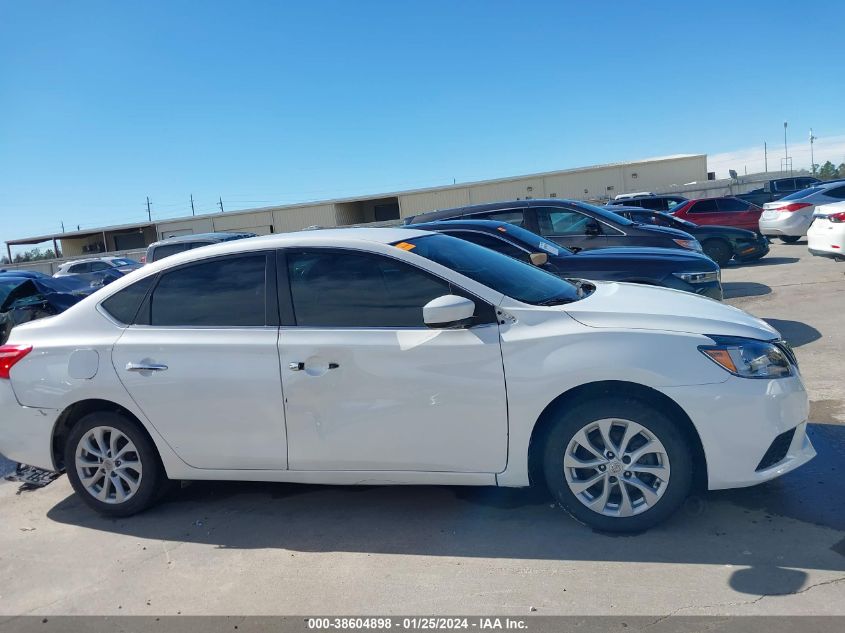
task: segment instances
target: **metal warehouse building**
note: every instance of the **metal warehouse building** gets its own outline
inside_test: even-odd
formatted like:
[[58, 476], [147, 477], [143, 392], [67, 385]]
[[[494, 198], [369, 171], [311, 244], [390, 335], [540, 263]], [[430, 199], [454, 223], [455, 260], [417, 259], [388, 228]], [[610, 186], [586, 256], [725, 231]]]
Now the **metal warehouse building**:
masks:
[[[134, 253], [142, 250], [153, 241], [173, 236], [218, 231], [246, 231], [263, 234], [297, 231], [311, 226], [332, 227], [399, 219], [432, 210], [495, 201], [537, 198], [563, 198], [587, 200], [607, 200], [620, 193], [676, 189], [685, 183], [703, 183], [708, 179], [706, 154], [686, 154], [644, 160], [587, 167], [469, 183], [342, 199], [243, 210], [38, 236], [8, 241], [6, 250], [12, 259], [11, 247], [47, 243], [58, 245], [64, 259], [109, 252]], [[52, 272], [62, 260], [48, 262], [29, 262], [26, 267]]]

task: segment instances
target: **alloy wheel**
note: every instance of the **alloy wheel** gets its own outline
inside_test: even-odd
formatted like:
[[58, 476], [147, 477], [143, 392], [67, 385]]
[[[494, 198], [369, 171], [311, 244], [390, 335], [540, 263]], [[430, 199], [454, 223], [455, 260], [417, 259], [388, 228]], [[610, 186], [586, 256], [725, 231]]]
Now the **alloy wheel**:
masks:
[[107, 426], [99, 426], [91, 429], [81, 437], [77, 445], [75, 456], [75, 464], [76, 472], [83, 487], [94, 498], [107, 504], [118, 504], [126, 502], [138, 491], [142, 477], [142, 465], [140, 456], [135, 445], [127, 435], [118, 429]]
[[581, 428], [570, 441], [563, 460], [565, 478], [571, 492], [583, 505], [602, 515], [616, 517], [626, 517], [640, 514], [655, 506], [666, 491], [670, 475], [670, 466], [667, 452], [659, 438], [642, 425], [627, 419], [607, 418], [591, 422]]

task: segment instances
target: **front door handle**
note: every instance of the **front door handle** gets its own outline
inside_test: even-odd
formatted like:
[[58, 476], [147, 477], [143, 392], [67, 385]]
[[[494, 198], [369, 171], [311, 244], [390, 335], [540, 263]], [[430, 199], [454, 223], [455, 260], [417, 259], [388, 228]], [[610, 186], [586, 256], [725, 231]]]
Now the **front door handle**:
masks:
[[149, 363], [142, 362], [138, 363], [128, 362], [125, 367], [126, 371], [139, 372], [143, 372], [147, 371], [151, 372], [156, 371], [164, 371], [168, 369], [168, 366], [163, 364]]

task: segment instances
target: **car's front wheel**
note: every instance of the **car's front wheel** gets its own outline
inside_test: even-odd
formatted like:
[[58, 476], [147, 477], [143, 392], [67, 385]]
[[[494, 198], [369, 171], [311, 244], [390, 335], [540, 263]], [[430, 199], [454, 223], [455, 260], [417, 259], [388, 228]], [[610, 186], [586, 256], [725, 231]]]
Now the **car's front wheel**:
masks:
[[689, 443], [677, 422], [653, 406], [636, 399], [621, 397], [608, 397], [601, 400], [576, 405], [562, 413], [554, 423], [546, 439], [543, 464], [547, 485], [561, 506], [578, 520], [601, 531], [616, 532], [637, 532], [645, 530], [665, 520], [683, 503], [690, 491], [692, 480], [692, 454]]
[[781, 235], [783, 236], [779, 236], [781, 241], [788, 244], [792, 244], [797, 242], [800, 240], [800, 236], [789, 236]]
[[702, 246], [704, 254], [709, 257], [721, 267], [724, 267], [730, 261], [733, 256], [733, 251], [731, 245], [720, 239], [712, 239], [704, 242]]
[[68, 477], [75, 491], [86, 504], [102, 514], [115, 517], [129, 516], [145, 509], [157, 500], [159, 491], [168, 482], [153, 443], [136, 422], [117, 412], [99, 411], [84, 416], [73, 428], [65, 447], [65, 465]]

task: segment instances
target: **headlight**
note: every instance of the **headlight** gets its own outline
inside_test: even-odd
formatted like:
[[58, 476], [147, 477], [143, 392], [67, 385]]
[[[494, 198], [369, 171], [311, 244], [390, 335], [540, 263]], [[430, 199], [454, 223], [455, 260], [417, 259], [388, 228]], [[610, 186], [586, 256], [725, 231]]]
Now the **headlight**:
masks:
[[740, 377], [772, 379], [790, 376], [793, 372], [791, 363], [785, 352], [777, 345], [773, 343], [751, 339], [707, 335], [714, 341], [715, 345], [704, 345], [697, 347], [702, 353], [730, 373]]
[[692, 239], [693, 240], [683, 239], [672, 239], [675, 243], [682, 247], [699, 252], [702, 252], [702, 247], [698, 240]]
[[716, 281], [720, 281], [720, 271], [713, 271], [709, 272], [677, 272], [673, 273], [674, 276], [690, 284], [695, 284], [706, 283]]

